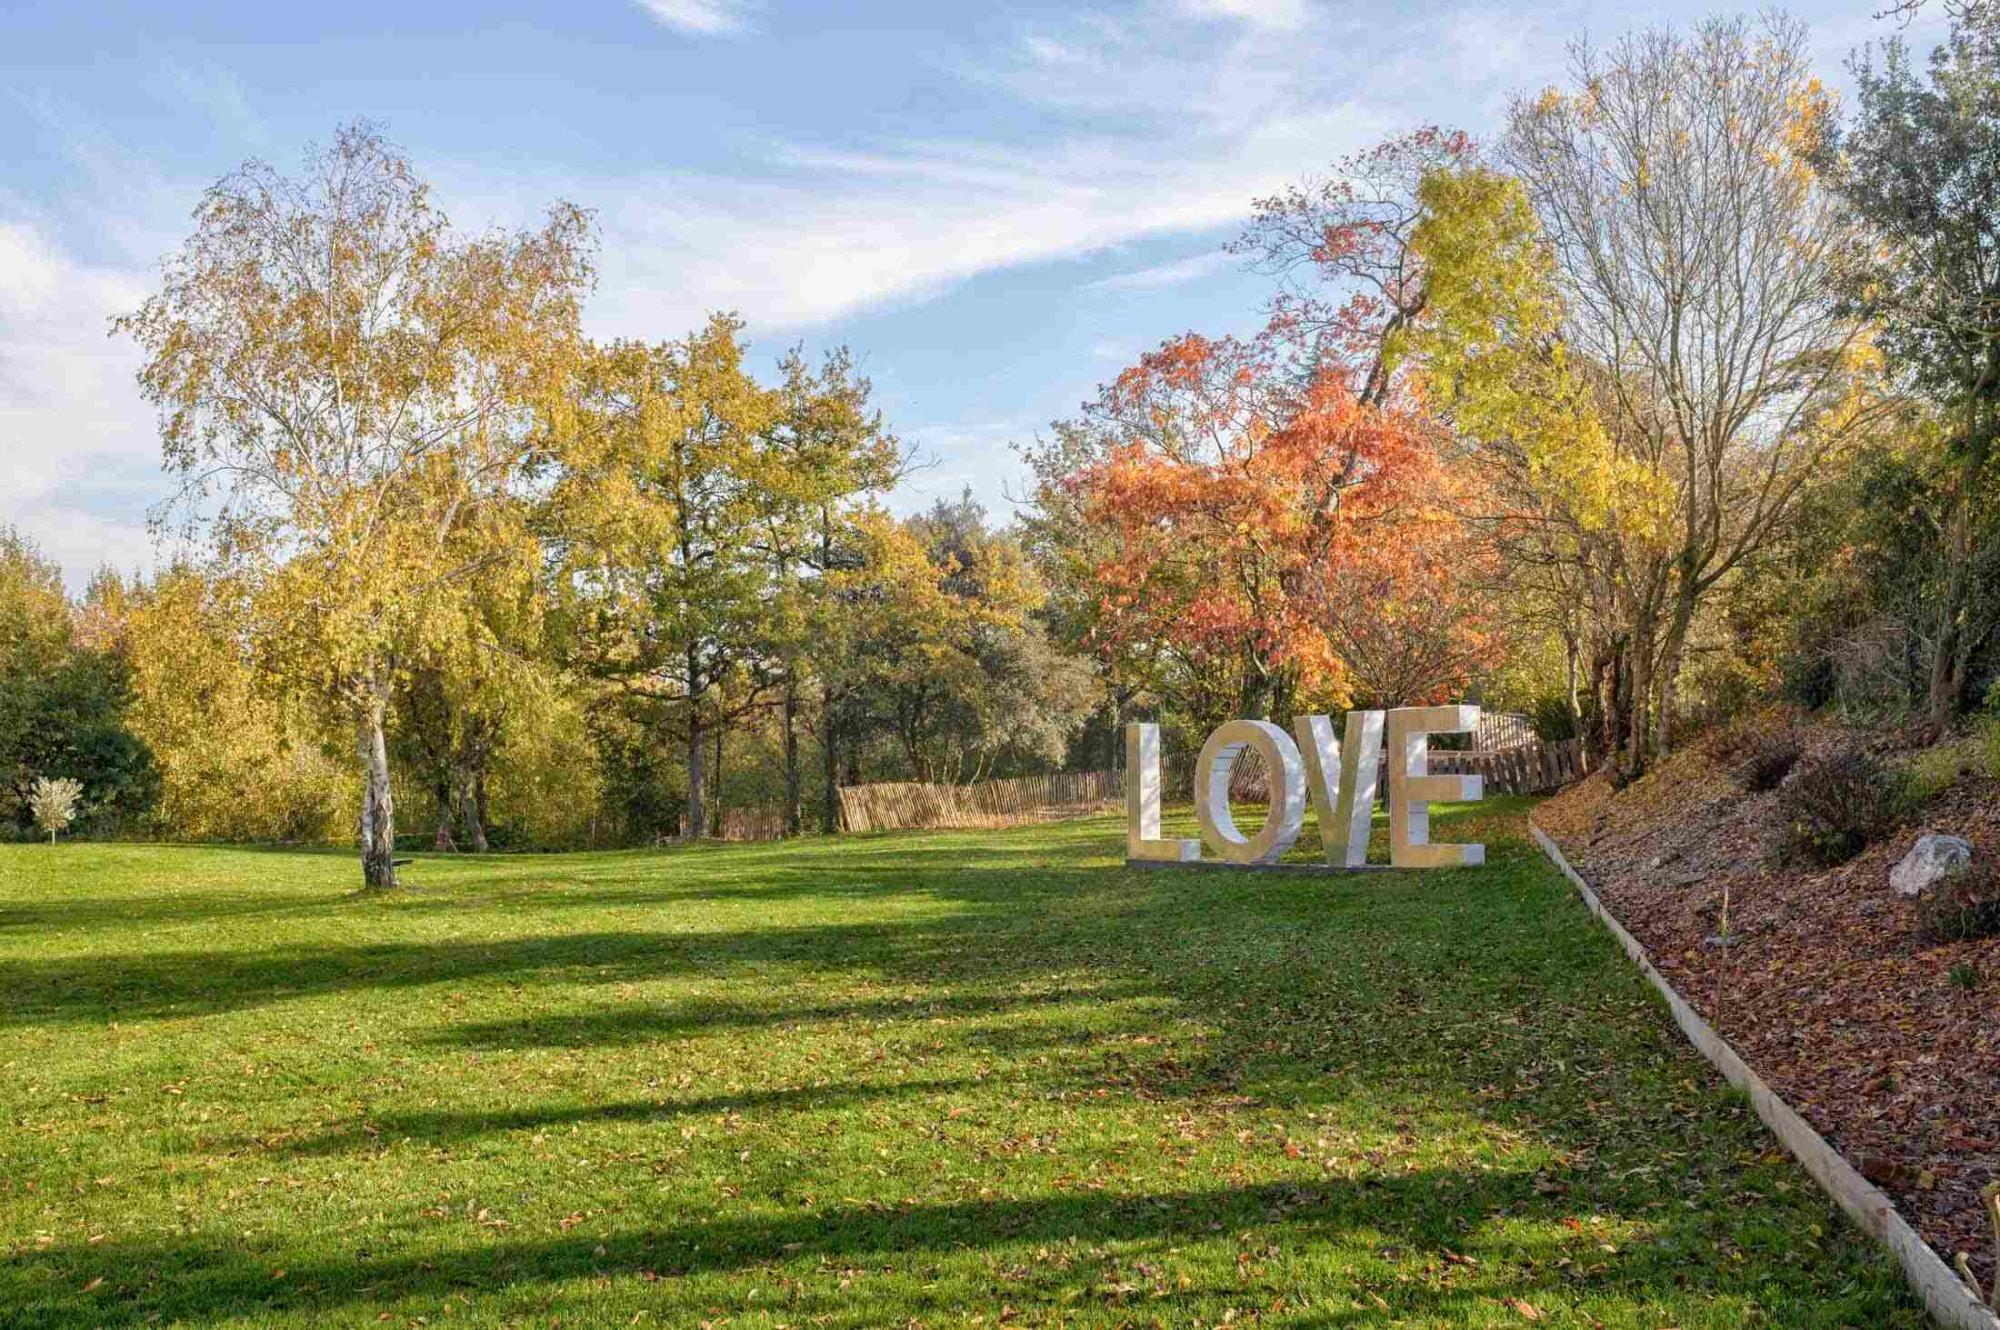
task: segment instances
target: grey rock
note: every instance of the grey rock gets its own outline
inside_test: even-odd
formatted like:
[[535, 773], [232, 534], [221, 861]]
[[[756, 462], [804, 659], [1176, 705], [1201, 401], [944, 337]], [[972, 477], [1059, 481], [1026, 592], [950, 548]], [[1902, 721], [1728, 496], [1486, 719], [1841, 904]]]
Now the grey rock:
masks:
[[1890, 873], [1890, 885], [1899, 894], [1913, 899], [1946, 875], [1970, 863], [1972, 856], [1972, 845], [1962, 838], [1943, 834], [1925, 834], [1918, 839], [1910, 850]]

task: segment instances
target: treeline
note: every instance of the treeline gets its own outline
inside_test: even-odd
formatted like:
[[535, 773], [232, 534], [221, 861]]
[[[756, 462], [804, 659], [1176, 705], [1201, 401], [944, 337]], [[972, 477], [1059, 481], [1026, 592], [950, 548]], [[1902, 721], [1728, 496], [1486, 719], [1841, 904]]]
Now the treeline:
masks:
[[[837, 526], [833, 575], [783, 595], [767, 580], [750, 599], [733, 659], [710, 640], [701, 658], [714, 677], [696, 702], [660, 683], [667, 669], [626, 656], [629, 619], [610, 620], [594, 596], [536, 606], [536, 624], [484, 655], [397, 660], [384, 721], [390, 799], [399, 834], [424, 847], [554, 849], [643, 844], [728, 830], [731, 813], [781, 818], [791, 832], [837, 829], [839, 785], [910, 779], [949, 783], [1058, 768], [1092, 698], [1087, 667], [1056, 652], [1034, 613], [1042, 593], [1018, 545], [967, 498], [904, 520], [862, 507]], [[238, 581], [183, 563], [146, 578], [101, 571], [76, 605], [64, 598], [60, 570], [16, 533], [0, 531], [0, 636], [9, 650], [0, 679], [0, 834], [23, 840], [35, 834], [28, 800], [37, 776], [71, 777], [84, 786], [76, 834], [208, 841], [326, 843], [351, 840], [367, 774], [338, 708], [260, 656], [253, 597]], [[674, 646], [655, 625], [636, 632]], [[684, 669], [684, 648], [666, 659]]]
[[1990, 20], [1968, 14], [1922, 73], [1898, 40], [1855, 59], [1859, 96], [1847, 125], [1810, 67], [1805, 27], [1779, 15], [1636, 33], [1603, 49], [1577, 45], [1568, 84], [1517, 97], [1489, 137], [1429, 129], [1396, 138], [1260, 203], [1235, 252], [1274, 281], [1268, 324], [1255, 338], [1178, 337], [1128, 370], [1028, 454], [1041, 483], [1029, 529], [1065, 639], [1090, 652], [1116, 711], [1156, 711], [1193, 732], [1222, 718], [1467, 696], [1535, 715], [1546, 738], [1582, 733], [1622, 778], [1638, 774], [1696, 727], [1773, 694], [1887, 719], [1914, 717], [1935, 737], [1987, 697], [2000, 670], [2000, 492], [1992, 459], [2000, 367], [2000, 40]]
[[294, 179], [254, 162], [210, 189], [154, 297], [128, 319], [180, 493], [161, 513], [203, 553], [136, 585], [107, 574], [68, 608], [50, 570], [15, 540], [4, 612], [49, 723], [7, 719], [13, 773], [84, 778], [93, 825], [184, 837], [360, 837], [369, 884], [392, 884], [395, 832], [481, 844], [601, 845], [721, 831], [730, 808], [778, 809], [788, 832], [832, 829], [839, 785], [886, 778], [937, 781], [1116, 765], [1123, 721], [1162, 720], [1180, 751], [1220, 719], [1460, 698], [1533, 714], [1545, 738], [1581, 737], [1622, 776], [1636, 775], [1699, 726], [1775, 695], [1943, 731], [1990, 695], [2000, 668], [2000, 500], [1992, 453], [2000, 374], [2000, 36], [1970, 15], [1921, 72], [1898, 41], [1857, 60], [1858, 99], [1845, 120], [1810, 68], [1804, 27], [1774, 15], [1577, 47], [1568, 83], [1518, 98], [1485, 136], [1429, 128], [1398, 137], [1256, 205], [1235, 252], [1273, 282], [1267, 321], [1254, 337], [1172, 337], [1024, 450], [1033, 502], [1002, 531], [970, 499], [900, 520], [885, 505], [910, 464], [847, 354], [788, 356], [768, 383], [746, 371], [741, 326], [725, 316], [678, 340], [592, 344], [577, 323], [594, 271], [590, 214], [560, 204], [535, 231], [454, 232], [407, 161], [367, 124], [348, 127]]

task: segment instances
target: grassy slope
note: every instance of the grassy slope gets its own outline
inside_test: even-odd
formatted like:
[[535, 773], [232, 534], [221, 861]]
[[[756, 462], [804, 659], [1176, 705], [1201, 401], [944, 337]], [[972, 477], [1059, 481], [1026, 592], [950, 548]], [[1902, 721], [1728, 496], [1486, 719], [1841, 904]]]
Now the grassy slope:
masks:
[[675, 852], [421, 861], [409, 875], [423, 890], [393, 903], [351, 899], [352, 861], [332, 855], [144, 847], [0, 848], [0, 1324], [696, 1325], [1297, 1325], [1914, 1326], [1921, 1323], [1889, 1262], [1843, 1224], [1679, 1040], [1644, 984], [1520, 837], [1520, 804], [1495, 801], [1481, 820], [1439, 818], [1440, 839], [1487, 837], [1489, 869], [1412, 878], [1139, 873], [1121, 868], [1115, 823]]

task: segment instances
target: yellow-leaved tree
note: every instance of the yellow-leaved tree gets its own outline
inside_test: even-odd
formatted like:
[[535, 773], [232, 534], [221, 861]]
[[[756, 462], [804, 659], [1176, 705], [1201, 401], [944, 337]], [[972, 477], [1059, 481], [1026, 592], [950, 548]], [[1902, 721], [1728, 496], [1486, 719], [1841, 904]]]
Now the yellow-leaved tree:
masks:
[[517, 492], [580, 355], [579, 302], [592, 277], [592, 222], [585, 211], [557, 204], [539, 230], [457, 233], [405, 156], [368, 123], [341, 127], [330, 146], [310, 152], [295, 179], [255, 160], [214, 184], [194, 212], [194, 233], [165, 264], [159, 291], [117, 324], [148, 353], [139, 382], [159, 413], [165, 465], [183, 484], [165, 510], [205, 535], [221, 567], [248, 589], [245, 631], [259, 664], [297, 693], [318, 696], [351, 730], [362, 789], [358, 823], [366, 889], [394, 888], [394, 815], [385, 724], [396, 674], [432, 654], [467, 652], [465, 597], [534, 566]]
[[355, 773], [331, 760], [322, 747], [323, 727], [306, 706], [279, 693], [254, 665], [252, 644], [239, 627], [247, 620], [245, 589], [227, 579], [211, 579], [187, 564], [176, 564], [130, 591], [122, 631], [133, 684], [128, 726], [155, 752], [163, 785], [155, 822], [172, 836], [187, 840], [323, 842], [337, 834], [339, 808], [359, 791]]
[[568, 665], [603, 683], [685, 748], [687, 834], [700, 838], [708, 828], [709, 741], [766, 704], [775, 681], [764, 653], [771, 602], [768, 564], [757, 548], [756, 440], [777, 416], [780, 401], [746, 372], [739, 320], [716, 314], [697, 334], [657, 345], [621, 341], [593, 350], [576, 377], [573, 413], [561, 435], [563, 447], [545, 513], [559, 556], [560, 654]]
[[1635, 456], [1604, 420], [1605, 370], [1573, 355], [1563, 336], [1563, 311], [1541, 227], [1520, 180], [1483, 164], [1430, 172], [1417, 187], [1423, 215], [1410, 240], [1427, 276], [1425, 317], [1392, 339], [1392, 360], [1411, 365], [1429, 407], [1452, 426], [1454, 462], [1475, 481], [1463, 489], [1468, 519], [1495, 551], [1492, 566], [1505, 587], [1517, 652], [1534, 639], [1552, 637], [1562, 645], [1565, 692], [1572, 722], [1581, 721], [1586, 668], [1624, 640], [1633, 605], [1664, 576], [1671, 549], [1663, 537], [1671, 518], [1672, 489], [1644, 456]]
[[1520, 98], [1512, 105], [1501, 153], [1540, 225], [1560, 342], [1594, 397], [1595, 412], [1622, 468], [1657, 488], [1659, 558], [1622, 574], [1621, 642], [1603, 680], [1603, 693], [1618, 697], [1623, 765], [1633, 773], [1672, 748], [1679, 682], [1697, 617], [1721, 590], [1790, 532], [1809, 486], [1892, 410], [1869, 329], [1842, 301], [1844, 278], [1863, 247], [1855, 221], [1812, 169], [1832, 115], [1831, 101], [1812, 75], [1804, 25], [1775, 13], [1756, 22], [1714, 17], [1685, 32], [1657, 27], [1603, 49], [1576, 47], [1570, 88]]

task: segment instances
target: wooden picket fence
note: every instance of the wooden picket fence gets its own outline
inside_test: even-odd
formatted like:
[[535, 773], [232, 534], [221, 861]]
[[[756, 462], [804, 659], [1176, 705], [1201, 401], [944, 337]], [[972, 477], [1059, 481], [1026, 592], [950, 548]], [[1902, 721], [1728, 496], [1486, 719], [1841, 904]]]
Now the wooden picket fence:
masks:
[[[1531, 738], [1526, 742], [1502, 749], [1429, 750], [1427, 766], [1432, 774], [1477, 774], [1483, 776], [1485, 792], [1495, 794], [1537, 793], [1555, 790], [1588, 774], [1587, 756], [1581, 740], [1545, 742]], [[1252, 748], [1240, 757], [1231, 775], [1231, 801], [1253, 803], [1268, 800], [1268, 774], [1258, 753]], [[1192, 789], [1192, 771], [1190, 763], [1176, 772], [1169, 793]], [[1378, 791], [1386, 791], [1387, 758], [1378, 772]]]
[[913, 782], [868, 784], [840, 788], [843, 830], [854, 832], [912, 829], [991, 828], [1033, 824], [1088, 814], [1123, 803], [1122, 772], [1108, 770], [1023, 777], [956, 786]]
[[721, 821], [721, 839], [728, 841], [758, 842], [782, 839], [785, 831], [785, 810], [781, 807], [754, 807], [724, 809]]
[[1478, 727], [1474, 732], [1471, 746], [1474, 750], [1495, 751], [1530, 746], [1539, 742], [1531, 719], [1524, 714], [1482, 711]]
[[1428, 771], [1437, 774], [1477, 774], [1483, 777], [1486, 793], [1538, 793], [1556, 789], [1588, 775], [1589, 766], [1583, 742], [1579, 739], [1555, 742], [1536, 741], [1500, 750], [1431, 751], [1428, 755]]
[[[740, 808], [726, 808], [722, 813], [719, 840], [733, 842], [763, 842], [784, 838], [784, 809], [780, 807], [751, 806]], [[657, 845], [684, 842], [688, 839], [687, 819], [684, 813], [679, 820], [678, 836], [658, 838]]]

